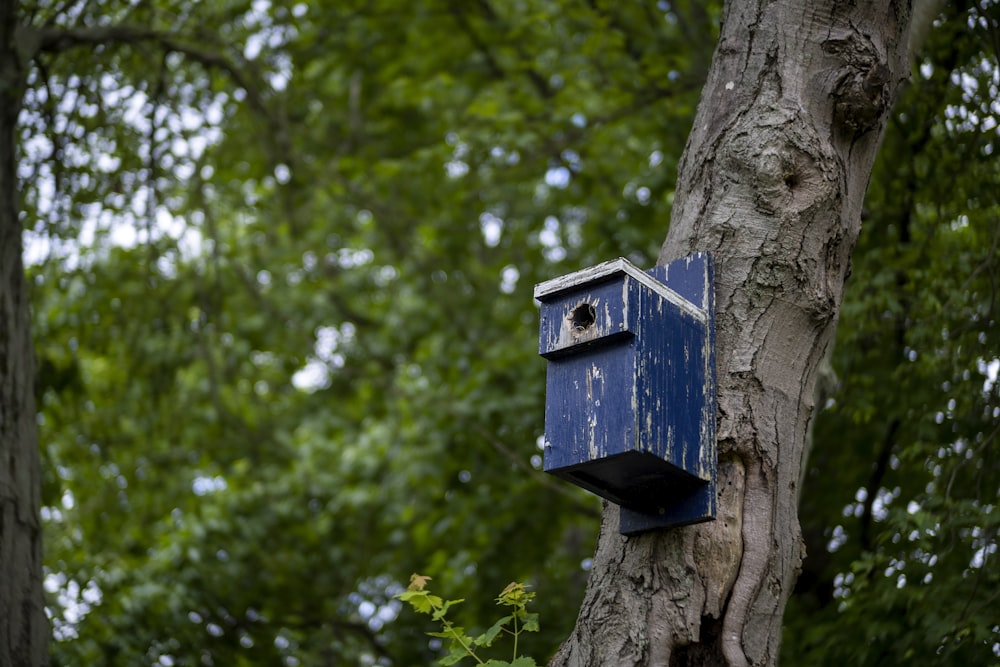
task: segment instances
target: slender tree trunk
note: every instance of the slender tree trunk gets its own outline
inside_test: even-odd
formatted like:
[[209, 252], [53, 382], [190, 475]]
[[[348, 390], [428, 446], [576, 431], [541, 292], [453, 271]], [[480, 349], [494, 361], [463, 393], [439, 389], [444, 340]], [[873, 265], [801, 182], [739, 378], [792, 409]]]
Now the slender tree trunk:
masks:
[[35, 667], [48, 663], [47, 652], [48, 631], [43, 602], [40, 512], [40, 469], [34, 396], [34, 360], [30, 328], [28, 299], [22, 262], [22, 229], [19, 213], [16, 173], [16, 128], [24, 84], [24, 70], [15, 39], [16, 12], [14, 0], [0, 0], [0, 666]]
[[698, 249], [713, 252], [716, 262], [719, 482], [718, 516], [715, 522], [628, 538], [618, 535], [618, 508], [607, 506], [589, 584], [574, 632], [552, 660], [554, 666], [658, 665], [773, 665], [777, 661], [783, 611], [804, 555], [796, 509], [799, 478], [818, 368], [834, 334], [852, 250], [859, 234], [862, 203], [891, 102], [908, 74], [906, 50], [910, 5], [906, 0], [867, 3], [734, 0], [726, 4], [719, 42], [682, 162], [671, 223], [659, 262], [668, 262]]

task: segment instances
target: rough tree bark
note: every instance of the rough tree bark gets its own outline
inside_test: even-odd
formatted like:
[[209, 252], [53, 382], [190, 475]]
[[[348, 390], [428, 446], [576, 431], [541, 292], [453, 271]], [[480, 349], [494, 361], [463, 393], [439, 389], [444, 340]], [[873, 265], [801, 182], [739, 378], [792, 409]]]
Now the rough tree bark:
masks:
[[590, 579], [575, 630], [550, 663], [555, 666], [656, 665], [771, 665], [777, 662], [783, 611], [804, 555], [796, 508], [805, 437], [813, 414], [813, 393], [818, 367], [833, 337], [853, 247], [859, 234], [862, 203], [890, 106], [908, 73], [906, 52], [910, 5], [906, 0], [872, 3], [735, 0], [726, 3], [720, 38], [681, 166], [670, 227], [659, 260], [662, 264], [697, 250], [713, 252], [716, 261], [719, 481], [718, 517], [715, 522], [628, 538], [618, 535], [618, 508], [607, 506]]
[[34, 360], [30, 328], [28, 298], [22, 263], [22, 233], [17, 196], [15, 141], [16, 127], [24, 84], [24, 70], [15, 37], [15, 3], [10, 0], [0, 0], [0, 665], [32, 667], [47, 664], [48, 627], [43, 604], [40, 511], [40, 468], [34, 398]]

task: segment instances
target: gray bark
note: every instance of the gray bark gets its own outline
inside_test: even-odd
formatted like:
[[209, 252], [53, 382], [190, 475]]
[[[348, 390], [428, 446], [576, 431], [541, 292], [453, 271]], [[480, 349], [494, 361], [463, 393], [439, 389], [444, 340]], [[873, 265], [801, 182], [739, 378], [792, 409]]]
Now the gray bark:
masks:
[[712, 251], [716, 262], [719, 481], [718, 516], [714, 522], [629, 538], [617, 534], [618, 509], [607, 506], [588, 587], [575, 630], [550, 663], [555, 666], [644, 665], [771, 665], [777, 663], [783, 611], [804, 555], [796, 509], [800, 470], [819, 366], [834, 334], [852, 251], [860, 231], [861, 206], [891, 103], [908, 74], [906, 51], [910, 7], [908, 1], [865, 3], [734, 0], [726, 4], [720, 38], [681, 166], [670, 227], [659, 260], [662, 264], [697, 250]]
[[14, 36], [15, 2], [0, 0], [0, 665], [31, 667], [47, 664], [48, 629], [43, 604], [40, 511], [40, 469], [34, 397], [34, 360], [30, 329], [28, 299], [22, 262], [22, 231], [17, 202], [16, 161], [16, 127], [23, 89], [24, 71]]

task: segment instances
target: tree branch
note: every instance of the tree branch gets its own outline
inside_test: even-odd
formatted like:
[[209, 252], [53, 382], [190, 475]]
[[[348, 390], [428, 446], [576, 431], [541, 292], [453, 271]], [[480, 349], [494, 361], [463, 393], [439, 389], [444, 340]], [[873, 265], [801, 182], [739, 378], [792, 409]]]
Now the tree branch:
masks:
[[[237, 87], [245, 90], [248, 105], [264, 119], [267, 124], [271, 159], [274, 164], [286, 164], [294, 172], [287, 117], [280, 111], [271, 112], [265, 103], [267, 89], [253, 63], [242, 58], [238, 54], [228, 55], [223, 48], [212, 49], [197, 43], [189, 36], [139, 25], [122, 23], [108, 26], [69, 28], [19, 26], [16, 30], [20, 56], [24, 63], [34, 59], [41, 53], [59, 54], [80, 47], [103, 45], [127, 45], [152, 44], [162, 49], [164, 55], [178, 53], [208, 69], [216, 69], [225, 72]], [[289, 225], [294, 235], [296, 227], [290, 196], [286, 194], [284, 201]]]
[[79, 47], [99, 45], [132, 45], [142, 43], [153, 43], [160, 46], [167, 52], [177, 52], [208, 68], [216, 68], [225, 71], [237, 85], [246, 91], [248, 100], [254, 108], [266, 114], [259, 86], [255, 85], [245, 71], [246, 63], [242, 65], [218, 51], [206, 50], [188, 42], [180, 35], [142, 26], [121, 24], [117, 25], [70, 29], [62, 28], [21, 26], [17, 28], [18, 42], [33, 47], [32, 52], [24, 54], [34, 58], [39, 52], [57, 54]]
[[866, 492], [860, 524], [860, 544], [865, 551], [870, 551], [874, 548], [871, 532], [871, 528], [874, 518], [874, 504], [883, 480], [890, 468], [890, 462], [892, 454], [895, 449], [900, 420], [896, 418], [890, 422], [880, 448], [878, 456], [866, 487]]

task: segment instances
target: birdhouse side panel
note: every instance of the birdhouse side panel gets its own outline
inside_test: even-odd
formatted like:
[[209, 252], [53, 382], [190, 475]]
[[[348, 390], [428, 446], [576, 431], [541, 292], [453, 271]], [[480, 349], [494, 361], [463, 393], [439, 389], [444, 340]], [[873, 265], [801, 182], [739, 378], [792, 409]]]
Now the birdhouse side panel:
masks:
[[642, 330], [647, 352], [642, 355], [638, 364], [637, 392], [641, 408], [639, 416], [640, 432], [639, 438], [644, 450], [649, 451], [684, 472], [703, 481], [711, 479], [711, 469], [705, 464], [709, 457], [703, 454], [703, 423], [706, 413], [707, 391], [705, 354], [707, 333], [705, 325], [665, 301], [651, 299], [651, 306], [660, 315]]
[[709, 253], [699, 252], [674, 261], [666, 265], [660, 265], [646, 272], [698, 308], [707, 311], [712, 310], [712, 297], [714, 292], [712, 263]]

